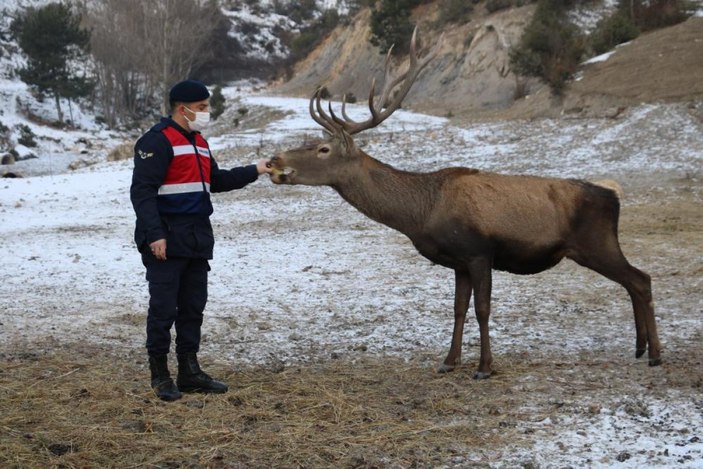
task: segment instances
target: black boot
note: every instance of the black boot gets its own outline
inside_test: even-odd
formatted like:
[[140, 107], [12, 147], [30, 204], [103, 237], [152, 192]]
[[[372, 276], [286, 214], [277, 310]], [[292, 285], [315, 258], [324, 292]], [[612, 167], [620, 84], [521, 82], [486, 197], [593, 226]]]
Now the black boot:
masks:
[[155, 356], [149, 355], [149, 363], [151, 374], [151, 386], [157, 397], [165, 401], [174, 401], [183, 397], [178, 388], [171, 378], [168, 368], [167, 359], [167, 355], [161, 355]]
[[225, 384], [215, 380], [201, 370], [195, 353], [178, 354], [178, 364], [179, 370], [177, 378], [177, 386], [184, 392], [217, 393], [226, 393], [229, 387]]

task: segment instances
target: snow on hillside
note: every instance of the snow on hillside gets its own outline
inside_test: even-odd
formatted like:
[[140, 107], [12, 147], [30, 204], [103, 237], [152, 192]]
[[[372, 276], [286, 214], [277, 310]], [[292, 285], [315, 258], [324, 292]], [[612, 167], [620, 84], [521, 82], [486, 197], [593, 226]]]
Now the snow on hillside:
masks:
[[[25, 60], [19, 47], [8, 32], [16, 9], [31, 6], [43, 6], [51, 0], [4, 0], [0, 6], [0, 11], [5, 13], [0, 19], [0, 129], [7, 128], [11, 146], [0, 150], [14, 150], [17, 154], [17, 164], [0, 167], [0, 175], [8, 173], [24, 175], [53, 174], [65, 171], [70, 164], [79, 161], [89, 164], [105, 160], [107, 154], [119, 144], [134, 137], [134, 135], [112, 131], [97, 123], [92, 111], [78, 103], [61, 99], [62, 110], [70, 126], [62, 128], [46, 124], [58, 121], [58, 116], [53, 99], [36, 95], [29, 86], [19, 80], [17, 70], [24, 65]], [[297, 31], [302, 25], [274, 12], [274, 1], [263, 0], [257, 3], [245, 2], [223, 2], [223, 12], [232, 22], [230, 34], [238, 39], [248, 57], [265, 60], [284, 58], [289, 52], [276, 34], [276, 30]], [[36, 147], [27, 148], [18, 143], [23, 127], [29, 129], [36, 137]], [[344, 11], [344, 5], [334, 0], [318, 1], [320, 8], [339, 8]], [[27, 163], [26, 158], [37, 156], [37, 161]]]
[[[229, 35], [240, 40], [248, 57], [264, 60], [271, 58], [280, 59], [286, 57], [289, 52], [278, 37], [274, 34], [273, 29], [278, 28], [289, 31], [297, 31], [299, 27], [295, 22], [284, 16], [269, 12], [263, 17], [260, 9], [254, 9], [245, 3], [234, 9], [223, 8], [224, 15], [229, 18], [232, 23]], [[248, 36], [246, 40], [242, 40], [244, 36]], [[247, 33], [243, 31], [252, 31]]]

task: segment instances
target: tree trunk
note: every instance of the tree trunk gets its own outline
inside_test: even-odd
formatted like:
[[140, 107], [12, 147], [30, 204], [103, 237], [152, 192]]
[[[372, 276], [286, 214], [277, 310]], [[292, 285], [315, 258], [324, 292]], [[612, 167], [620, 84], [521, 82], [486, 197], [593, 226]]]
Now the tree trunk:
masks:
[[76, 126], [72, 111], [72, 107], [71, 100], [69, 97], [68, 101], [69, 111], [69, 118], [71, 123], [71, 127], [74, 128], [76, 128]]
[[56, 106], [58, 117], [58, 121], [63, 124], [63, 114], [61, 108], [60, 101], [60, 97], [57, 91], [54, 94]]

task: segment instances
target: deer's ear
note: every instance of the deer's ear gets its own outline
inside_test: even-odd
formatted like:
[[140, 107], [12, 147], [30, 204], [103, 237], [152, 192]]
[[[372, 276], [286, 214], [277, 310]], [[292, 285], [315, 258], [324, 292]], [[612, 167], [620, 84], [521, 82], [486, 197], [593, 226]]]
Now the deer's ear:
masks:
[[356, 146], [351, 136], [345, 130], [341, 130], [338, 136], [338, 139], [345, 155], [352, 156], [356, 153]]

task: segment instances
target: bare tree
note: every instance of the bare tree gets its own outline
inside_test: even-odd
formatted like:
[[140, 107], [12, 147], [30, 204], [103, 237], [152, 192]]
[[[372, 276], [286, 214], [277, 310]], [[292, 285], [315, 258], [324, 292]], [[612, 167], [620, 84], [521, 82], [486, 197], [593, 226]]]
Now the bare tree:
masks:
[[138, 2], [141, 7], [141, 16], [148, 20], [144, 26], [144, 43], [150, 49], [145, 67], [147, 73], [159, 83], [164, 91], [173, 83], [187, 77], [191, 71], [206, 62], [210, 58], [209, 51], [204, 47], [209, 43], [214, 32], [214, 26], [219, 19], [219, 11], [215, 2], [210, 0], [205, 2], [194, 0], [159, 0], [150, 2]]
[[[92, 31], [91, 44], [98, 84], [97, 97], [107, 122], [112, 125], [128, 118], [138, 118], [157, 105], [154, 96], [166, 96], [166, 90], [175, 82], [188, 77], [191, 71], [211, 58], [207, 45], [212, 38], [215, 23], [221, 18], [217, 4], [210, 0], [155, 0], [148, 2], [137, 0], [104, 0], [88, 6], [88, 21]], [[166, 98], [160, 102], [162, 113], [166, 112]]]

